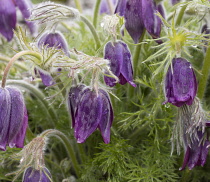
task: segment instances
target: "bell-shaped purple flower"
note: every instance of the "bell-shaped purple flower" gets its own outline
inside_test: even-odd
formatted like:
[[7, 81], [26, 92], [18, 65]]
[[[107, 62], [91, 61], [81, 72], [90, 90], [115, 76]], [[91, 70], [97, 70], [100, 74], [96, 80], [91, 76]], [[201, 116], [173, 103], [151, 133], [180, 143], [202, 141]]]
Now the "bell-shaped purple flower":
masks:
[[126, 1], [128, 0], [118, 0], [115, 10], [114, 14], [115, 13], [116, 14], [117, 12], [120, 16], [124, 16], [126, 7]]
[[124, 14], [125, 22], [125, 26], [128, 32], [136, 44], [137, 43], [138, 43], [141, 36], [144, 30], [144, 24], [143, 19], [145, 18], [147, 18], [142, 16], [142, 11], [141, 13], [142, 5], [141, 0], [128, 0], [126, 4], [125, 12]]
[[[104, 54], [104, 58], [110, 60], [110, 69], [114, 75], [116, 75], [119, 79], [119, 83], [122, 85], [126, 84], [127, 82], [134, 87], [136, 87], [135, 83], [133, 81], [133, 71], [131, 59], [131, 55], [130, 51], [128, 47], [124, 42], [120, 41], [115, 41], [117, 42], [108, 42], [105, 47]], [[111, 87], [115, 86], [116, 82], [117, 81], [113, 78], [106, 76], [104, 78], [106, 84], [110, 86]]]
[[24, 174], [23, 178], [23, 182], [51, 182], [50, 177], [51, 179], [51, 175], [48, 169], [46, 168], [44, 168], [40, 170], [32, 169], [34, 168], [30, 167], [28, 168], [27, 168]]
[[142, 0], [142, 13], [144, 25], [149, 34], [154, 38], [158, 38], [160, 37], [161, 27], [161, 19], [154, 13], [157, 13], [157, 9], [155, 4], [153, 0]]
[[191, 146], [187, 145], [187, 141], [186, 144], [185, 149], [185, 153], [182, 168], [181, 166], [180, 170], [183, 170], [187, 165], [190, 170], [194, 168], [196, 166], [204, 166], [205, 163], [207, 158], [210, 142], [208, 140], [202, 141], [203, 135], [202, 131], [197, 131], [198, 138], [196, 138], [192, 141], [190, 142], [192, 143]]
[[[109, 6], [107, 2], [107, 0], [102, 0], [100, 6], [100, 14], [104, 14], [103, 13], [107, 14], [111, 14]], [[113, 6], [116, 4], [116, 0], [112, 0], [109, 2], [113, 4], [110, 5]]]
[[99, 89], [97, 93], [96, 91], [90, 89], [90, 88], [83, 85], [78, 85], [80, 86], [73, 87], [70, 91], [68, 100], [69, 104], [69, 107], [72, 118], [72, 124], [74, 128], [74, 132], [75, 138], [76, 138], [78, 143], [83, 143], [98, 127], [101, 132], [103, 139], [105, 143], [109, 143], [110, 141], [110, 129], [112, 124], [113, 118], [113, 112], [112, 107], [109, 96], [107, 92], [101, 89]]
[[13, 37], [13, 30], [15, 29], [16, 23], [16, 8], [13, 2], [13, 0], [0, 0], [0, 32], [9, 42]]
[[[55, 47], [58, 49], [62, 49], [67, 56], [70, 56], [68, 48], [68, 45], [63, 35], [59, 32], [51, 33], [47, 32], [42, 35], [38, 41], [38, 47], [41, 48], [42, 46]], [[46, 86], [50, 86], [54, 84], [55, 84], [55, 82], [50, 74], [50, 73], [47, 72], [40, 69], [38, 70], [43, 83]]]
[[182, 58], [174, 58], [172, 62], [172, 66], [170, 66], [166, 75], [165, 82], [165, 95], [166, 99], [165, 103], [169, 102], [170, 103], [178, 107], [179, 107], [185, 104], [190, 105], [192, 104], [196, 94], [197, 90], [197, 83], [195, 74], [191, 66], [190, 62]]
[[22, 148], [24, 145], [24, 140], [26, 131], [28, 124], [28, 118], [23, 96], [21, 92], [16, 88], [12, 87], [7, 87], [5, 88], [0, 88], [0, 140], [0, 150], [6, 150], [6, 145], [10, 145], [8, 146], [13, 147]]

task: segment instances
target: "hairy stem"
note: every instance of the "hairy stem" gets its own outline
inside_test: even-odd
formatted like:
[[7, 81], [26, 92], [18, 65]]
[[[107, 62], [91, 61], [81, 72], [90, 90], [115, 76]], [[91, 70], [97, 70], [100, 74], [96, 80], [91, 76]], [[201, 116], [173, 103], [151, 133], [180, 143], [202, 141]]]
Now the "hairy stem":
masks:
[[76, 156], [72, 148], [72, 146], [69, 140], [66, 135], [58, 130], [52, 129], [50, 129], [45, 131], [39, 136], [43, 137], [47, 137], [54, 136], [59, 139], [60, 139], [62, 143], [63, 143], [68, 153], [68, 154], [72, 161], [77, 177], [80, 177], [80, 171], [81, 173], [80, 169]]
[[97, 23], [99, 10], [100, 5], [101, 1], [102, 0], [96, 0], [94, 11], [93, 20], [93, 24], [95, 28], [97, 27]]
[[81, 0], [74, 0], [75, 5], [77, 9], [78, 9], [81, 14], [82, 12], [82, 7], [80, 1]]
[[29, 55], [34, 57], [38, 59], [39, 61], [41, 58], [40, 54], [36, 53], [38, 52], [30, 51], [22, 51], [18, 53], [14, 56], [13, 56], [7, 65], [4, 71], [3, 77], [2, 80], [2, 88], [4, 88], [6, 84], [6, 80], [11, 67], [12, 67], [14, 62], [21, 57], [25, 55]]
[[83, 22], [87, 25], [91, 32], [95, 40], [96, 44], [96, 49], [99, 49], [101, 45], [99, 37], [96, 31], [96, 30], [91, 22], [85, 17], [81, 15], [80, 17]]
[[206, 52], [206, 56], [205, 56], [203, 65], [201, 73], [202, 78], [200, 78], [199, 82], [198, 91], [197, 95], [199, 99], [203, 99], [206, 88], [208, 78], [209, 74], [210, 66], [210, 46], [209, 46]]
[[[20, 69], [24, 71], [27, 71], [28, 69], [25, 65], [18, 62], [15, 62], [14, 65], [15, 66]], [[6, 64], [12, 59], [6, 56], [0, 55], [0, 62], [6, 63]]]
[[185, 11], [187, 7], [187, 5], [183, 5], [180, 11], [176, 21], [175, 25], [178, 26], [180, 25]]

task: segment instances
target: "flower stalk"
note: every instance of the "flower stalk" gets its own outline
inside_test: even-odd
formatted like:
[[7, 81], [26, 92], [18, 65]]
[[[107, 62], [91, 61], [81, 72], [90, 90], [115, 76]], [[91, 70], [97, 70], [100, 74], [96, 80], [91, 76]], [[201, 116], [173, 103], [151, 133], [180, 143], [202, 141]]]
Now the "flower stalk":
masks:
[[13, 56], [7, 65], [4, 71], [3, 77], [2, 80], [2, 85], [1, 83], [2, 88], [4, 88], [6, 84], [6, 80], [9, 72], [11, 68], [13, 65], [13, 63], [21, 57], [25, 55], [29, 55], [34, 57], [38, 59], [38, 60], [36, 61], [41, 60], [41, 55], [38, 53], [34, 51], [22, 51], [18, 53], [14, 56]]
[[99, 10], [100, 5], [101, 1], [102, 0], [97, 0], [95, 4], [94, 12], [93, 19], [93, 24], [95, 28], [97, 27], [97, 23]]

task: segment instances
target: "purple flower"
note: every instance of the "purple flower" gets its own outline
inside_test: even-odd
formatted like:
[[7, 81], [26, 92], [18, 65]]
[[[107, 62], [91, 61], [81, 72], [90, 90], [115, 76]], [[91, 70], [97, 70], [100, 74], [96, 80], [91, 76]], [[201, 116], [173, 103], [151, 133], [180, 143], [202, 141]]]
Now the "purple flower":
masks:
[[186, 143], [185, 150], [185, 154], [182, 167], [181, 166], [180, 170], [183, 170], [187, 165], [190, 170], [192, 169], [196, 166], [204, 166], [205, 163], [207, 158], [208, 152], [208, 148], [210, 144], [210, 142], [208, 140], [202, 141], [203, 135], [204, 135], [201, 131], [197, 131], [198, 138], [195, 138], [192, 142], [191, 146], [187, 145], [187, 142], [184, 143]]
[[[12, 0], [0, 0], [0, 5], [1, 3], [0, 10], [0, 32], [9, 42], [13, 37], [13, 30], [15, 29], [16, 23], [16, 9], [15, 5], [17, 5], [20, 10], [21, 11], [23, 16], [25, 19], [29, 18], [30, 14], [29, 8], [33, 7], [30, 1], [31, 0], [15, 0], [15, 2]], [[29, 27], [32, 34], [35, 32], [36, 28], [34, 22], [28, 22], [26, 21]]]
[[27, 168], [24, 174], [23, 181], [24, 182], [51, 182], [50, 177], [51, 179], [51, 175], [48, 169], [46, 168], [41, 169], [43, 170], [36, 170], [31, 167], [30, 167], [28, 168]]
[[[104, 58], [110, 60], [110, 68], [114, 75], [116, 75], [119, 79], [119, 83], [122, 85], [126, 84], [127, 82], [134, 87], [136, 87], [135, 83], [133, 81], [133, 70], [131, 60], [131, 55], [130, 51], [128, 47], [124, 42], [120, 41], [115, 41], [117, 42], [108, 42], [105, 47], [104, 54]], [[106, 84], [110, 86], [111, 87], [115, 86], [116, 82], [117, 81], [113, 78], [106, 76], [104, 78]]]
[[172, 5], [174, 5], [180, 2], [180, 0], [171, 0]]
[[6, 150], [6, 145], [8, 145], [12, 148], [13, 147], [22, 148], [24, 145], [24, 140], [26, 131], [28, 124], [28, 118], [23, 96], [21, 92], [16, 88], [12, 87], [7, 87], [5, 88], [0, 88], [0, 112], [1, 110], [0, 119], [0, 150]]
[[16, 9], [14, 4], [12, 0], [0, 0], [0, 32], [7, 40], [8, 41], [10, 41], [13, 37], [13, 29], [15, 29], [16, 23]]
[[121, 16], [124, 16], [125, 13], [126, 3], [127, 0], [118, 0], [115, 10], [114, 14], [115, 13], [117, 13]]
[[112, 124], [113, 118], [113, 112], [112, 107], [109, 96], [107, 92], [101, 89], [99, 89], [97, 93], [96, 91], [90, 89], [90, 88], [83, 85], [72, 87], [69, 94], [68, 102], [70, 113], [72, 117], [72, 126], [74, 127], [74, 131], [75, 139], [76, 137], [78, 143], [83, 143], [98, 127], [101, 132], [103, 139], [105, 143], [109, 143], [110, 141], [110, 129]]
[[141, 10], [142, 9], [142, 5], [141, 0], [128, 0], [126, 4], [125, 12], [124, 14], [125, 22], [125, 26], [128, 32], [136, 44], [137, 43], [138, 43], [141, 36], [144, 30], [144, 25], [143, 18], [147, 18], [145, 17], [143, 17]]
[[[104, 14], [111, 14], [109, 6], [107, 2], [107, 0], [102, 0], [100, 6], [100, 14], [106, 13]], [[116, 0], [112, 0], [110, 1], [112, 4], [112, 6], [116, 4]]]
[[190, 105], [192, 104], [196, 94], [197, 90], [197, 83], [195, 74], [191, 66], [190, 62], [182, 58], [174, 58], [172, 62], [172, 66], [170, 66], [166, 75], [165, 82], [165, 95], [166, 99], [165, 103], [169, 102], [170, 103], [178, 107], [179, 107], [185, 104]]
[[149, 34], [154, 38], [156, 38], [160, 37], [161, 27], [161, 19], [155, 14], [157, 11], [156, 5], [155, 4], [153, 0], [142, 0], [142, 14], [144, 25]]
[[[47, 32], [42, 35], [38, 41], [38, 46], [40, 49], [43, 45], [45, 46], [52, 47], [56, 47], [58, 49], [62, 49], [67, 56], [70, 56], [68, 48], [68, 45], [63, 35], [59, 32], [51, 33]], [[38, 71], [44, 85], [46, 86], [50, 86], [55, 84], [55, 82], [50, 74], [50, 73], [47, 72], [40, 69]]]

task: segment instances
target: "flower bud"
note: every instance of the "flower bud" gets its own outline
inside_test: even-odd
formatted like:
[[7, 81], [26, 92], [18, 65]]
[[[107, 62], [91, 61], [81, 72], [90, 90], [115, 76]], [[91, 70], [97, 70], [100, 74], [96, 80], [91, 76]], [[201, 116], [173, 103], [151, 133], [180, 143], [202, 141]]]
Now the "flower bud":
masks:
[[149, 34], [154, 38], [158, 38], [160, 37], [161, 27], [161, 19], [154, 13], [157, 13], [157, 9], [155, 3], [154, 4], [153, 0], [142, 0], [142, 13], [144, 25]]
[[[69, 54], [68, 45], [63, 35], [59, 32], [51, 33], [47, 32], [42, 35], [38, 41], [38, 47], [41, 48], [42, 46], [55, 47], [58, 49], [62, 49], [67, 56], [71, 56]], [[43, 70], [39, 69], [39, 73], [43, 83], [46, 86], [50, 86], [54, 84], [56, 84], [55, 83], [51, 75], [47, 72]]]
[[125, 12], [124, 14], [125, 22], [125, 26], [128, 32], [136, 44], [137, 43], [138, 43], [141, 36], [144, 30], [144, 24], [143, 19], [147, 17], [146, 16], [144, 17], [143, 18], [141, 10], [142, 8], [142, 4], [140, 0], [128, 0], [126, 4]]
[[165, 103], [169, 102], [170, 103], [178, 107], [179, 107], [185, 104], [190, 105], [192, 104], [196, 94], [197, 90], [197, 83], [195, 74], [191, 66], [190, 62], [182, 58], [174, 58], [172, 61], [172, 66], [170, 66], [166, 75], [165, 82], [165, 95], [166, 99]]
[[48, 169], [46, 168], [44, 168], [40, 170], [32, 169], [34, 168], [30, 167], [28, 168], [27, 168], [24, 174], [23, 181], [24, 182], [51, 182], [50, 177], [51, 179], [51, 175]]
[[16, 23], [16, 10], [15, 6], [13, 2], [13, 0], [0, 0], [0, 32], [9, 42], [13, 37], [13, 30], [15, 29]]
[[100, 129], [103, 139], [105, 143], [109, 143], [110, 141], [110, 129], [112, 124], [113, 118], [113, 112], [111, 103], [107, 92], [101, 89], [99, 89], [97, 93], [96, 91], [90, 89], [90, 88], [83, 85], [81, 85], [71, 88], [69, 95], [69, 99], [70, 113], [71, 113], [74, 130], [74, 134], [76, 139], [78, 143], [82, 143], [98, 128]]
[[24, 144], [24, 139], [26, 131], [28, 124], [28, 118], [23, 96], [21, 92], [16, 88], [12, 87], [7, 87], [5, 88], [0, 88], [0, 98], [1, 102], [0, 103], [1, 110], [0, 119], [0, 149], [2, 150], [6, 150], [6, 145], [8, 145], [12, 147], [22, 148]]
[[[110, 69], [113, 73], [115, 75], [119, 78], [119, 83], [122, 85], [126, 84], [127, 82], [134, 87], [136, 87], [135, 83], [133, 81], [133, 70], [131, 60], [131, 55], [130, 51], [128, 47], [124, 42], [120, 41], [117, 41], [113, 43], [112, 42], [108, 42], [105, 47], [104, 54], [104, 58], [110, 60]], [[117, 81], [113, 78], [106, 76], [104, 78], [106, 84], [110, 86], [111, 87], [115, 86], [116, 82]]]

